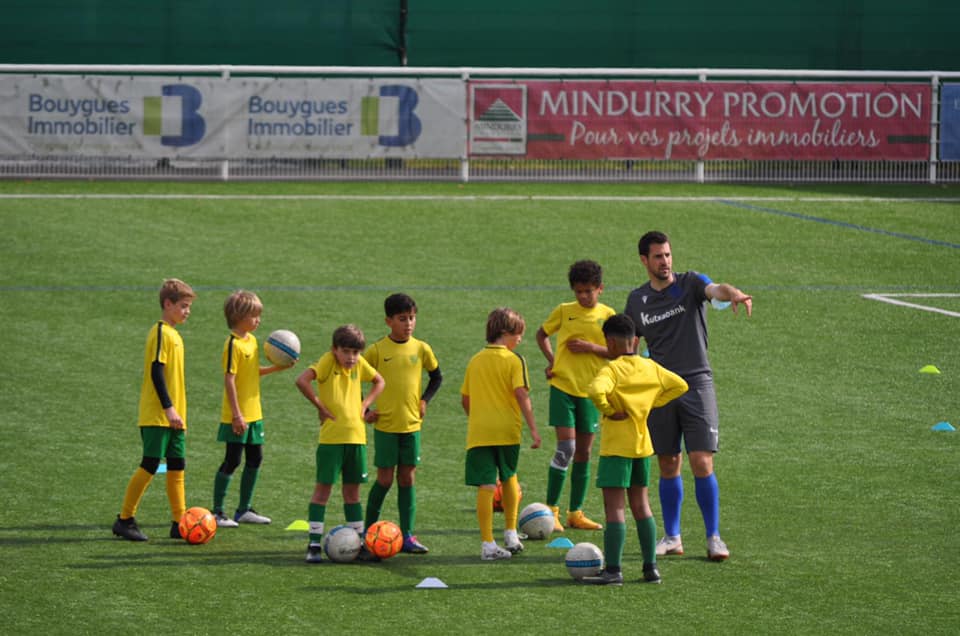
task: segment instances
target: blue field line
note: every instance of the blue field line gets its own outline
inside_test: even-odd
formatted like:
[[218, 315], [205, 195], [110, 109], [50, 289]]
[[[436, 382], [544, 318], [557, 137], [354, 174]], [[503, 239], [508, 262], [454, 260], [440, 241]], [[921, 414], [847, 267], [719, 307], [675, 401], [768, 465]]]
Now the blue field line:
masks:
[[758, 206], [730, 199], [716, 199], [716, 202], [733, 207], [772, 214], [849, 229], [883, 235], [937, 246], [941, 246], [960, 250], [960, 244], [901, 233], [840, 221], [793, 212], [772, 208]]
[[[0, 285], [0, 293], [33, 292], [130, 292], [141, 293], [145, 291], [156, 291], [155, 286], [105, 285]], [[452, 291], [477, 292], [497, 291], [548, 292], [552, 293], [569, 291], [569, 287], [557, 285], [408, 285], [403, 288], [415, 291], [435, 291], [448, 292]], [[258, 292], [305, 292], [309, 293], [328, 292], [374, 292], [381, 293], [394, 291], [397, 286], [359, 285], [274, 285], [250, 286]], [[235, 291], [237, 286], [203, 285], [191, 285], [196, 292], [210, 292]], [[623, 286], [623, 290], [631, 290], [636, 286]], [[605, 289], [617, 289], [607, 285]]]
[[[750, 286], [751, 292], [793, 293], [822, 292], [850, 294], [883, 293], [956, 293], [958, 288], [945, 288], [941, 286], [921, 287], [914, 285], [898, 285], [879, 287], [872, 285], [868, 287], [849, 285], [770, 285], [760, 284]], [[133, 293], [156, 292], [156, 286], [106, 285], [0, 285], [0, 294], [15, 293], [53, 293], [68, 292]], [[403, 288], [412, 292], [489, 292], [494, 291], [517, 292], [539, 292], [562, 293], [569, 292], [569, 287], [550, 285], [478, 285], [474, 286], [460, 285], [408, 285]], [[285, 293], [364, 292], [389, 293], [396, 290], [395, 286], [355, 285], [264, 285], [248, 287], [259, 293]], [[192, 285], [196, 292], [231, 292], [236, 290], [236, 286], [214, 286]], [[636, 284], [624, 285], [604, 285], [605, 291], [614, 293], [630, 292], [643, 282], [639, 278]]]

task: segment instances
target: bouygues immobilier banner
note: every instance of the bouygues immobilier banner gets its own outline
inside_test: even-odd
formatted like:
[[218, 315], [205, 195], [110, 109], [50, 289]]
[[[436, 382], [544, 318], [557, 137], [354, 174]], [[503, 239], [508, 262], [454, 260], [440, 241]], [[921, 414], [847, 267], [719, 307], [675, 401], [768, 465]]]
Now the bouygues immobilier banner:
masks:
[[470, 155], [518, 155], [533, 159], [620, 159], [701, 160], [720, 159], [780, 160], [928, 160], [932, 89], [928, 83], [613, 81], [564, 81], [470, 82]]
[[370, 157], [462, 157], [465, 151], [465, 86], [460, 79], [354, 79], [214, 77], [42, 76], [0, 75], [0, 156], [49, 155], [132, 157], [184, 157], [196, 159], [302, 157], [365, 158]]

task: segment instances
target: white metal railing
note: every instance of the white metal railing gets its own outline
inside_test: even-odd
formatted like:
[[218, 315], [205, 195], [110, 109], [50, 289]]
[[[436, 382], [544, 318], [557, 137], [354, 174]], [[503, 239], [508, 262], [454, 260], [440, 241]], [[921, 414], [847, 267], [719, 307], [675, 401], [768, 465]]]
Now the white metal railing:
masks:
[[932, 89], [929, 129], [929, 157], [925, 160], [854, 160], [596, 159], [531, 159], [467, 154], [445, 157], [329, 157], [320, 152], [316, 156], [192, 158], [189, 154], [173, 153], [168, 157], [117, 156], [91, 157], [71, 153], [21, 154], [0, 153], [0, 178], [88, 178], [181, 180], [417, 180], [486, 181], [598, 181], [621, 182], [672, 181], [697, 182], [960, 182], [960, 162], [938, 159], [940, 88], [945, 81], [960, 80], [960, 72], [950, 71], [743, 69], [460, 67], [390, 67], [213, 65], [150, 65], [0, 64], [0, 75], [30, 76], [67, 75], [214, 77], [226, 80], [247, 77], [382, 78], [454, 78], [465, 82], [483, 79], [567, 79], [729, 81], [819, 81], [840, 80], [882, 82], [928, 81]]

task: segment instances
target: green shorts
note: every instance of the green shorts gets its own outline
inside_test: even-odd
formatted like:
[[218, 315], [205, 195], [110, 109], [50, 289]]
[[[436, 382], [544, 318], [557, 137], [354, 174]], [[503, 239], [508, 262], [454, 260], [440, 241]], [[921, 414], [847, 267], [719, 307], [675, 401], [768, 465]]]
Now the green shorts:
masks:
[[262, 445], [264, 442], [264, 429], [262, 419], [254, 422], [248, 422], [247, 430], [241, 435], [233, 434], [232, 425], [228, 423], [221, 423], [218, 432], [217, 440], [221, 442], [236, 443], [246, 445]]
[[630, 458], [615, 456], [600, 456], [597, 471], [596, 486], [602, 488], [615, 488], [648, 487], [650, 475], [650, 457]]
[[498, 476], [504, 482], [517, 473], [520, 445], [515, 445], [474, 447], [467, 450], [465, 466], [465, 484], [471, 486], [494, 485]]
[[418, 466], [420, 462], [420, 431], [405, 433], [392, 433], [374, 429], [375, 452], [374, 465], [379, 468], [391, 468], [399, 465], [410, 466]]
[[600, 416], [598, 411], [590, 398], [573, 396], [551, 386], [549, 394], [549, 425], [553, 427], [575, 428], [577, 433], [589, 433], [594, 434], [598, 431]]
[[152, 426], [140, 427], [143, 449], [143, 456], [153, 458], [185, 458], [185, 431], [181, 429], [173, 429], [168, 427]]
[[325, 484], [337, 484], [337, 477], [342, 474], [343, 483], [348, 484], [367, 483], [367, 463], [366, 446], [362, 444], [318, 444], [316, 451], [316, 483]]

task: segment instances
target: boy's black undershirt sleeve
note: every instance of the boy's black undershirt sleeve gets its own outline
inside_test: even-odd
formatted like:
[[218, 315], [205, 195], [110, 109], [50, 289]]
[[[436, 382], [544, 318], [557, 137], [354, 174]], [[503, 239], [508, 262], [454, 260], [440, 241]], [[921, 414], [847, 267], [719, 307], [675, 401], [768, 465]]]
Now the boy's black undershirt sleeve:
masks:
[[163, 372], [164, 364], [158, 361], [154, 361], [151, 366], [151, 378], [155, 389], [161, 404], [164, 409], [169, 408], [173, 405], [168, 393]]
[[421, 399], [426, 402], [429, 402], [434, 396], [442, 384], [443, 377], [439, 367], [428, 372], [429, 380], [426, 388]]

